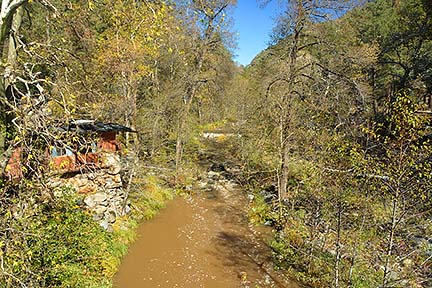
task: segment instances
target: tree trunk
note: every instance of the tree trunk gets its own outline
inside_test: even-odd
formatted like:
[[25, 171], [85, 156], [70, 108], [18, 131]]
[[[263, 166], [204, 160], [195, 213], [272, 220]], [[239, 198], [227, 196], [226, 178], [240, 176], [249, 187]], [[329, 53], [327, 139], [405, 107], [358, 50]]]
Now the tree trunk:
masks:
[[0, 66], [0, 107], [1, 111], [0, 120], [0, 174], [3, 174], [6, 168], [9, 159], [13, 152], [13, 148], [8, 145], [7, 141], [11, 131], [11, 115], [6, 113], [9, 109], [6, 103], [8, 102], [8, 90], [11, 83], [10, 82], [8, 76], [13, 73], [17, 57], [17, 46], [16, 35], [21, 25], [22, 17], [24, 10], [22, 6], [26, 1], [21, 1], [20, 6], [15, 7], [6, 7], [8, 1], [3, 1], [1, 11], [2, 15], [8, 14], [4, 18], [0, 19], [0, 42], [2, 61], [5, 64]]
[[288, 140], [286, 136], [283, 132], [281, 136], [282, 140], [281, 147], [280, 146], [281, 152], [280, 150], [281, 156], [281, 167], [280, 188], [280, 195], [281, 199], [287, 199], [288, 197], [288, 193], [287, 188], [289, 171], [288, 167], [289, 161], [289, 149]]
[[341, 227], [342, 209], [340, 201], [338, 204], [337, 211], [337, 229], [336, 248], [336, 252], [335, 271], [335, 288], [339, 288], [340, 269], [341, 251]]
[[390, 260], [393, 250], [394, 238], [397, 222], [397, 208], [398, 208], [396, 196], [393, 200], [392, 207], [392, 216], [391, 222], [392, 220], [391, 229], [389, 235], [388, 243], [387, 247], [385, 263], [384, 269], [383, 282], [383, 288], [388, 287], [388, 283], [389, 281], [388, 277], [390, 270]]
[[288, 136], [290, 121], [290, 103], [294, 95], [294, 83], [297, 77], [298, 72], [296, 69], [298, 58], [298, 51], [300, 43], [300, 35], [304, 27], [304, 22], [305, 18], [303, 4], [301, 0], [297, 0], [295, 6], [296, 12], [293, 40], [289, 52], [288, 73], [287, 77], [288, 81], [288, 90], [286, 94], [282, 95], [280, 100], [281, 106], [279, 123], [280, 143], [280, 157], [281, 173], [279, 186], [278, 188], [280, 197], [283, 199], [288, 199], [287, 183], [288, 185], [288, 177], [289, 151]]
[[[358, 251], [358, 244], [360, 240], [360, 237], [357, 237], [355, 240], [353, 247], [352, 252], [349, 270], [348, 281], [348, 286], [346, 287], [352, 287], [352, 281], [354, 270], [355, 263]], [[366, 215], [365, 210], [363, 210], [362, 221], [362, 223], [359, 229], [359, 233], [361, 234], [363, 230], [364, 224], [366, 219]]]
[[183, 102], [183, 107], [180, 113], [179, 120], [177, 135], [176, 144], [176, 152], [175, 163], [177, 175], [181, 167], [182, 158], [183, 152], [183, 148], [185, 133], [185, 129], [189, 115], [191, 107], [197, 92], [199, 83], [198, 78], [201, 72], [203, 64], [204, 56], [207, 50], [205, 46], [198, 56], [198, 60], [194, 77], [192, 78], [192, 82], [190, 86], [186, 92], [186, 96]]
[[196, 92], [197, 88], [197, 84], [198, 83], [194, 82], [188, 91], [186, 100], [184, 102], [183, 109], [180, 113], [178, 127], [176, 143], [176, 151], [175, 164], [177, 173], [180, 172], [183, 153], [183, 148], [184, 140], [186, 132], [186, 126], [188, 119], [190, 111], [191, 106], [195, 97]]

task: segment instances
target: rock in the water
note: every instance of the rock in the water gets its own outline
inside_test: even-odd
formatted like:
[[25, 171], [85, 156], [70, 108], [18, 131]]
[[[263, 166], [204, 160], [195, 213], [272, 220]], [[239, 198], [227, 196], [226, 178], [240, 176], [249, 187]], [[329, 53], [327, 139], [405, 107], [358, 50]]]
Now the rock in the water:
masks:
[[201, 181], [198, 183], [198, 187], [201, 189], [203, 189], [207, 187], [208, 185], [208, 183], [206, 182]]
[[220, 163], [215, 163], [211, 165], [210, 169], [211, 171], [220, 172], [226, 171], [226, 169], [224, 165]]

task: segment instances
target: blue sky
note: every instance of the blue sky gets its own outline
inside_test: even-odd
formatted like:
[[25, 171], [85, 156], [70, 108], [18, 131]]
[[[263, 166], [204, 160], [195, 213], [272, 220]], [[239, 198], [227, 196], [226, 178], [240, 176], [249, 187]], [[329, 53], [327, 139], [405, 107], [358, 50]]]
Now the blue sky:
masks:
[[238, 49], [234, 52], [237, 56], [234, 60], [244, 65], [249, 64], [254, 57], [260, 52], [267, 47], [267, 44], [270, 39], [270, 34], [274, 25], [275, 18], [278, 13], [278, 1], [273, 1], [264, 8], [260, 8], [256, 0], [239, 0], [234, 12], [234, 22], [235, 20], [234, 29], [237, 34], [238, 43]]

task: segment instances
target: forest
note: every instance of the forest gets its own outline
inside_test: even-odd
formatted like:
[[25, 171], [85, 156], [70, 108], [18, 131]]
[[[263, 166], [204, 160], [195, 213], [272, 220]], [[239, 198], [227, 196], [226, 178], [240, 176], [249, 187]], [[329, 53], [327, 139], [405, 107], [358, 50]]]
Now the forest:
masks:
[[[232, 25], [236, 0], [2, 0], [0, 15], [1, 73], [0, 84], [0, 173], [7, 176], [9, 160], [19, 148], [20, 180], [14, 181], [5, 176], [0, 179], [0, 287], [112, 287], [112, 278], [134, 237], [138, 223], [151, 217], [177, 194], [188, 193], [196, 178], [195, 173], [200, 150], [199, 134], [210, 131], [225, 131], [242, 136], [229, 139], [228, 153], [234, 157], [241, 168], [238, 179], [245, 191], [254, 196], [248, 207], [250, 223], [271, 226], [275, 234], [270, 242], [275, 267], [309, 287], [432, 287], [432, 281], [432, 55], [432, 3], [428, 0], [280, 0], [282, 9], [273, 29], [271, 44], [245, 67], [234, 61], [236, 37]], [[52, 176], [46, 164], [46, 149], [55, 142], [67, 147], [71, 141], [90, 144], [92, 136], [73, 133], [66, 138], [58, 128], [80, 119], [90, 119], [123, 125], [139, 133], [126, 133], [120, 137], [124, 156], [134, 161], [126, 178], [130, 212], [117, 220], [110, 231], [104, 230], [83, 206], [82, 196], [69, 187], [54, 191], [50, 184]], [[145, 171], [156, 167], [165, 174], [148, 176]], [[265, 5], [274, 0], [258, 0], [250, 5]]]

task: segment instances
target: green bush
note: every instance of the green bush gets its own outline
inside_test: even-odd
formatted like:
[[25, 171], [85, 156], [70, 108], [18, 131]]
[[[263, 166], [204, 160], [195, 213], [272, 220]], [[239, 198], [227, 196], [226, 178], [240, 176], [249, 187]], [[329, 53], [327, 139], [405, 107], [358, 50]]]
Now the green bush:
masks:
[[19, 284], [41, 287], [110, 287], [110, 279], [115, 272], [122, 253], [113, 241], [113, 235], [106, 232], [95, 222], [89, 214], [76, 204], [78, 199], [71, 193], [65, 193], [61, 196], [50, 202], [36, 204], [19, 218], [9, 216], [8, 227], [15, 232], [9, 235], [13, 238], [6, 244], [7, 252], [4, 257], [4, 263], [10, 277], [0, 279], [3, 287], [15, 287]]
[[91, 213], [79, 205], [82, 199], [73, 191], [65, 189], [61, 195], [49, 200], [39, 195], [38, 190], [25, 192], [32, 196], [24, 197], [10, 197], [8, 203], [2, 207], [1, 230], [8, 231], [8, 235], [0, 241], [0, 255], [3, 259], [3, 273], [0, 272], [0, 287], [86, 287], [112, 287], [111, 280], [117, 270], [122, 258], [127, 252], [128, 246], [135, 238], [139, 220], [152, 218], [164, 205], [167, 200], [173, 198], [174, 194], [173, 189], [167, 189], [158, 177], [142, 175], [136, 179], [130, 192], [130, 198], [132, 209], [132, 213], [117, 220], [113, 227], [114, 232], [110, 233], [106, 231], [93, 220]]
[[269, 205], [265, 202], [264, 197], [258, 194], [254, 194], [254, 201], [251, 203], [250, 208], [248, 211], [248, 217], [250, 222], [256, 225], [260, 225], [264, 224], [268, 219], [269, 221], [270, 213], [271, 209]]

